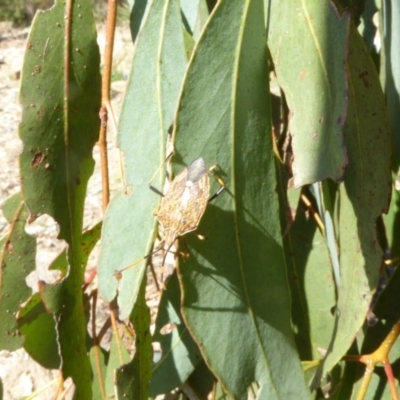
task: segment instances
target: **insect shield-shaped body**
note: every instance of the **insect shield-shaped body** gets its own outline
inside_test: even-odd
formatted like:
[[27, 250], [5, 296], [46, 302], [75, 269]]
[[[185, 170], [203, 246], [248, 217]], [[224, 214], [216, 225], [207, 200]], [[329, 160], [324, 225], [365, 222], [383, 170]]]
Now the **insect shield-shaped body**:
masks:
[[[219, 190], [209, 199], [210, 182], [205, 163], [203, 158], [199, 158], [194, 161], [178, 175], [172, 182], [167, 192], [163, 198], [156, 216], [163, 229], [164, 237], [159, 246], [150, 253], [126, 267], [114, 273], [116, 279], [121, 279], [122, 272], [138, 264], [152, 255], [164, 248], [166, 250], [162, 261], [161, 270], [161, 281], [164, 289], [163, 276], [164, 266], [167, 253], [178, 237], [183, 235], [196, 229], [208, 203], [218, 196], [225, 188], [224, 182], [214, 173], [214, 177], [221, 186]], [[160, 292], [160, 290], [154, 270], [152, 270], [157, 288]], [[149, 185], [154, 191], [159, 192]]]
[[203, 158], [199, 158], [194, 161], [176, 177], [172, 182], [169, 189], [163, 198], [158, 212], [156, 215], [163, 229], [164, 235], [164, 244], [167, 250], [171, 247], [177, 238], [196, 229], [208, 203], [210, 186], [209, 181], [209, 177], [206, 168], [205, 162]]

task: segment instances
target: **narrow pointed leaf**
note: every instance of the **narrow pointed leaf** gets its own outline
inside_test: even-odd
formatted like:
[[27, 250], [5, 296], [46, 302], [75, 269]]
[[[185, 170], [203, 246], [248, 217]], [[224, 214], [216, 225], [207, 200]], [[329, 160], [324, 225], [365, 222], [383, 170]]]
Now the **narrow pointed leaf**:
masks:
[[345, 13], [341, 18], [332, 1], [304, 0], [295, 5], [290, 2], [283, 1], [278, 3], [267, 1], [271, 13], [267, 15], [268, 33], [268, 44], [271, 52], [278, 81], [285, 94], [290, 112], [289, 128], [291, 136], [294, 159], [292, 164], [295, 187], [329, 178], [335, 181], [342, 179], [347, 160], [342, 131], [347, 109], [346, 78], [345, 62], [347, 57], [347, 40], [350, 15]]
[[94, 399], [100, 399], [105, 400], [107, 397], [105, 390], [105, 379], [107, 370], [108, 352], [107, 352], [99, 346], [95, 347], [92, 347], [90, 351], [90, 357], [93, 373], [92, 390]]
[[120, 339], [113, 335], [111, 341], [107, 366], [105, 381], [106, 398], [112, 398], [115, 394], [115, 375], [116, 371], [120, 366], [124, 364], [128, 364], [131, 360], [131, 356], [128, 351], [123, 345]]
[[[165, 158], [166, 135], [171, 123], [186, 63], [186, 59], [178, 0], [165, 1], [157, 0], [151, 4], [145, 23], [138, 39], [119, 127], [119, 147], [123, 151], [125, 166], [125, 189], [112, 200], [106, 214], [102, 236], [102, 246], [99, 267], [99, 288], [101, 295], [106, 301], [110, 301], [115, 297], [117, 289], [119, 293], [118, 300], [121, 318], [128, 317], [136, 299], [144, 273], [146, 264], [143, 262], [124, 272], [118, 286], [118, 282], [113, 275], [116, 271], [125, 267], [146, 255], [151, 249], [155, 234], [156, 220], [153, 213], [160, 199], [149, 187], [150, 180]], [[156, 188], [162, 191], [163, 174], [161, 170], [153, 184]]]
[[356, 29], [352, 26], [350, 31], [348, 69], [349, 84], [349, 107], [347, 120], [345, 126], [345, 142], [350, 162], [346, 171], [344, 184], [340, 186], [340, 213], [339, 236], [341, 282], [338, 288], [338, 300], [336, 311], [335, 333], [333, 337], [321, 370], [322, 375], [333, 367], [347, 351], [364, 322], [373, 294], [378, 282], [378, 277], [383, 255], [377, 237], [376, 220], [383, 212], [387, 211], [391, 189], [390, 158], [390, 140], [384, 99], [376, 71], [369, 54]]
[[[183, 294], [183, 314], [188, 327], [198, 344], [208, 366], [234, 398], [247, 398], [248, 387], [255, 381], [259, 387], [259, 398], [278, 399], [308, 399], [309, 394], [296, 350], [290, 326], [290, 298], [285, 267], [280, 227], [270, 123], [270, 103], [268, 89], [268, 69], [263, 1], [256, 0], [236, 2], [220, 0], [216, 6], [194, 52], [183, 89], [177, 120], [175, 145], [176, 149], [176, 170], [200, 156], [204, 157], [209, 166], [218, 163], [218, 171], [228, 188], [207, 209], [198, 230], [207, 236], [208, 241], [199, 241], [193, 234], [187, 237], [190, 253], [189, 259], [178, 267]], [[211, 178], [211, 186], [216, 189], [219, 185]]]
[[[159, 342], [162, 350], [161, 359], [153, 366], [152, 377], [149, 390], [150, 396], [154, 397], [159, 394], [166, 393], [183, 384], [194, 370], [201, 359], [201, 355], [186, 326], [183, 321], [180, 311], [180, 291], [177, 277], [175, 273], [168, 282], [168, 288], [163, 294], [158, 311], [155, 330], [153, 337], [153, 342]], [[172, 324], [176, 327], [168, 334], [162, 334], [161, 329], [167, 324]]]
[[389, 248], [390, 248], [391, 259], [397, 260], [400, 255], [400, 217], [399, 219], [400, 211], [400, 193], [397, 186], [396, 182], [398, 178], [395, 174], [392, 174], [392, 179], [394, 183], [392, 193], [390, 205], [389, 209], [387, 214], [383, 216]]
[[29, 209], [33, 215], [47, 214], [53, 217], [59, 225], [60, 232], [59, 237], [68, 243], [68, 272], [61, 284], [63, 288], [59, 303], [63, 311], [57, 315], [57, 326], [64, 378], [72, 377], [76, 388], [74, 398], [91, 398], [91, 372], [86, 350], [86, 322], [83, 308], [81, 291], [83, 280], [81, 246], [83, 211], [87, 183], [94, 166], [92, 151], [98, 136], [100, 97], [99, 51], [96, 41], [96, 33], [90, 1], [83, 0], [68, 9], [69, 2], [57, 1], [54, 7], [45, 12], [37, 14], [29, 36], [22, 74], [21, 99], [23, 111], [20, 133], [24, 146], [20, 159], [23, 195]]
[[294, 221], [289, 229], [285, 229], [288, 225], [287, 217], [289, 204], [285, 194], [288, 176], [283, 166], [278, 164], [279, 193], [280, 197], [282, 231], [287, 230], [283, 239], [284, 243], [286, 264], [288, 269], [288, 277], [292, 300], [292, 319], [296, 343], [301, 359], [305, 361], [320, 359], [328, 346], [334, 327], [334, 318], [330, 310], [335, 306], [335, 286], [332, 274], [332, 268], [330, 264], [329, 255], [325, 239], [318, 229], [316, 222], [309, 214], [307, 218], [305, 207], [301, 202], [298, 206]]
[[400, 162], [400, 117], [399, 113], [400, 103], [400, 72], [399, 63], [400, 31], [400, 3], [393, 0], [384, 0], [382, 3], [382, 19], [381, 36], [383, 41], [384, 51], [382, 59], [382, 66], [381, 70], [382, 78], [382, 83], [386, 97], [391, 130], [393, 139], [394, 151], [394, 165], [398, 166]]
[[[397, 1], [389, 0], [384, 0], [382, 4], [381, 17], [382, 15], [381, 34], [383, 41], [383, 48], [381, 54], [381, 81], [384, 88], [386, 101], [388, 108], [389, 120], [394, 150], [393, 152], [392, 165], [395, 174], [399, 175], [398, 169], [400, 164], [400, 115], [398, 111], [400, 106], [400, 79], [399, 56], [398, 49], [400, 44], [399, 40], [400, 5]], [[394, 258], [400, 255], [400, 229], [399, 225], [400, 197], [397, 180], [400, 179], [395, 176], [394, 179], [396, 189], [392, 194], [392, 199], [388, 215], [384, 218], [387, 229], [388, 240], [391, 248], [391, 257]]]

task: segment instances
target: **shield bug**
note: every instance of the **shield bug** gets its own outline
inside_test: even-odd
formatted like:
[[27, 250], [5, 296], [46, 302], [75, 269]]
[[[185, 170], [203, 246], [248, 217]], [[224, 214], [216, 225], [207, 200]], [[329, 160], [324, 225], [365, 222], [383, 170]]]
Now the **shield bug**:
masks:
[[[207, 204], [220, 194], [225, 188], [224, 183], [218, 176], [214, 175], [221, 187], [210, 199], [209, 195], [210, 189], [209, 175], [203, 158], [198, 158], [190, 164], [175, 177], [166, 193], [163, 197], [159, 208], [155, 215], [157, 219], [162, 227], [164, 237], [159, 246], [146, 256], [121, 270], [116, 272], [115, 276], [121, 276], [121, 272], [137, 264], [163, 248], [166, 250], [162, 263], [161, 270], [161, 279], [162, 281], [163, 269], [167, 253], [178, 238], [196, 229], [207, 206]], [[150, 185], [151, 189], [158, 193], [159, 191], [154, 188]], [[214, 167], [209, 170], [212, 171]]]

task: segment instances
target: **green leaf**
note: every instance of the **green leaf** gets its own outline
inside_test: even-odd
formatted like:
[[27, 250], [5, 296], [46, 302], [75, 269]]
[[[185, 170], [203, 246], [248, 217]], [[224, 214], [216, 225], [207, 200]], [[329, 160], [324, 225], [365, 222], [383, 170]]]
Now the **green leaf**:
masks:
[[108, 360], [105, 384], [106, 394], [106, 398], [113, 398], [115, 391], [115, 374], [117, 369], [123, 364], [127, 364], [131, 361], [131, 357], [129, 353], [120, 341], [120, 339], [113, 335], [111, 341]]
[[[194, 370], [201, 359], [200, 353], [187, 328], [182, 319], [180, 308], [180, 291], [177, 277], [175, 273], [168, 282], [168, 288], [163, 294], [158, 311], [155, 330], [153, 337], [153, 342], [159, 342], [161, 346], [162, 352], [160, 360], [153, 366], [152, 378], [150, 383], [149, 392], [150, 396], [154, 397], [159, 394], [166, 393], [183, 384]], [[161, 333], [162, 328], [167, 324], [173, 324], [174, 328], [169, 334]]]
[[209, 14], [206, 0], [181, 0], [181, 5], [182, 13], [184, 16], [184, 22], [186, 30], [189, 32], [193, 39], [197, 41], [200, 35], [209, 16]]
[[116, 376], [117, 391], [119, 398], [128, 398], [140, 400], [148, 400], [148, 387], [151, 376], [152, 350], [150, 330], [150, 311], [146, 304], [145, 296], [146, 282], [145, 278], [142, 283], [138, 298], [132, 313], [131, 320], [135, 330], [135, 355], [131, 362], [117, 369]]
[[44, 306], [39, 293], [35, 293], [29, 300], [19, 313], [18, 324], [21, 334], [25, 335], [24, 348], [31, 357], [42, 366], [49, 369], [59, 369], [61, 365], [61, 361], [58, 349], [56, 327], [56, 322], [53, 315], [49, 313]]
[[[190, 235], [186, 236], [191, 256], [179, 269], [183, 298], [183, 314], [188, 327], [197, 343], [208, 366], [234, 398], [246, 398], [249, 386], [256, 381], [259, 386], [259, 398], [278, 399], [306, 399], [310, 397], [296, 350], [290, 324], [290, 299], [282, 246], [273, 152], [271, 140], [269, 84], [263, 4], [261, 0], [234, 2], [222, 0], [216, 6], [194, 51], [185, 80], [177, 117], [175, 137], [175, 172], [201, 155], [208, 164], [219, 163], [218, 172], [225, 181], [227, 189], [207, 209], [198, 229], [209, 238], [205, 243]], [[211, 186], [217, 188], [217, 184], [212, 180]]]
[[395, 260], [400, 257], [400, 193], [396, 186], [397, 177], [393, 174], [394, 187], [392, 191], [390, 206], [387, 214], [383, 216], [389, 248], [390, 248], [390, 257]]
[[[102, 297], [109, 302], [114, 298], [118, 287], [118, 302], [120, 309], [120, 318], [127, 318], [135, 302], [146, 267], [145, 261], [124, 272], [119, 284], [113, 275], [116, 271], [125, 267], [146, 255], [151, 249], [155, 237], [156, 221], [153, 212], [159, 202], [159, 196], [148, 189], [149, 182], [155, 172], [165, 159], [165, 146], [167, 132], [171, 125], [181, 82], [186, 64], [186, 60], [179, 4], [177, 0], [166, 1], [156, 0], [151, 5], [137, 44], [119, 127], [119, 147], [124, 152], [125, 170], [125, 189], [113, 199], [106, 213], [102, 238], [102, 246], [99, 264], [99, 289]], [[159, 174], [154, 186], [162, 190], [163, 174]]]
[[184, 21], [188, 31], [193, 35], [193, 33], [195, 30], [198, 18], [199, 18], [200, 0], [182, 0], [181, 2], [181, 6], [182, 12], [185, 18], [185, 20]]
[[16, 316], [21, 304], [27, 300], [31, 294], [31, 290], [26, 284], [26, 278], [35, 268], [36, 244], [36, 239], [25, 233], [25, 222], [29, 214], [27, 209], [21, 198], [19, 193], [10, 197], [2, 206], [2, 210], [5, 217], [10, 224], [9, 232], [0, 240], [0, 263], [1, 267], [0, 274], [0, 348], [11, 351], [18, 349], [22, 346], [24, 339], [18, 331], [18, 327]]
[[[24, 347], [31, 357], [44, 367], [54, 369], [60, 368], [61, 362], [58, 352], [57, 336], [56, 331], [56, 321], [54, 317], [50, 312], [57, 313], [62, 312], [63, 294], [63, 284], [53, 285], [47, 285], [43, 283], [40, 285], [42, 298], [38, 293], [33, 295], [24, 307], [20, 310], [18, 318], [18, 326], [21, 334], [25, 335]], [[81, 243], [83, 258], [83, 265], [86, 265], [90, 253], [100, 238], [101, 222], [94, 227], [83, 234]], [[59, 269], [64, 275], [67, 270], [68, 266], [66, 254], [64, 250], [51, 264], [50, 269]], [[42, 337], [46, 338], [45, 342]], [[84, 270], [82, 267], [82, 275]]]
[[214, 392], [214, 398], [217, 400], [230, 400], [233, 398], [227, 394], [220, 382], [217, 382], [216, 385]]
[[[335, 288], [326, 241], [317, 227], [316, 222], [311, 216], [307, 216], [304, 206], [300, 205], [297, 210], [296, 216], [291, 228], [284, 237], [285, 255], [292, 300], [292, 317], [296, 343], [301, 359], [306, 361], [320, 359], [328, 345], [334, 329], [334, 320], [331, 310], [335, 305]], [[278, 166], [279, 180], [280, 202], [281, 206], [287, 204], [284, 193], [287, 183], [282, 166]], [[285, 209], [281, 209], [282, 228], [286, 227], [288, 223], [284, 217], [288, 214]]]
[[398, 181], [400, 158], [400, 117], [398, 112], [400, 105], [399, 95], [400, 91], [400, 69], [398, 65], [399, 28], [400, 10], [398, 3], [391, 1], [384, 1], [382, 5], [381, 15], [380, 34], [383, 39], [381, 55], [381, 81], [384, 88], [385, 96], [388, 109], [390, 129], [391, 129], [394, 152], [392, 156], [392, 167], [394, 172], [393, 185], [397, 190], [393, 190], [392, 197], [388, 214], [384, 217], [391, 254], [392, 259], [400, 256], [400, 239], [399, 235], [400, 231], [399, 227], [400, 215], [400, 195], [398, 189]]
[[328, 178], [337, 181], [342, 178], [347, 161], [342, 131], [346, 117], [347, 103], [345, 62], [347, 57], [347, 40], [350, 15], [345, 13], [341, 18], [332, 1], [323, 1], [305, 0], [295, 6], [290, 2], [284, 1], [277, 3], [266, 1], [269, 12], [267, 17], [268, 27], [268, 41], [278, 81], [285, 94], [290, 114], [289, 127], [292, 138], [294, 183], [296, 187]]
[[344, 182], [340, 187], [340, 214], [339, 235], [341, 282], [338, 288], [338, 300], [336, 310], [335, 332], [320, 371], [322, 376], [333, 367], [347, 351], [364, 322], [373, 294], [378, 282], [378, 276], [383, 254], [377, 238], [376, 223], [377, 217], [387, 210], [390, 197], [391, 184], [390, 165], [390, 139], [384, 99], [376, 71], [370, 56], [356, 29], [352, 26], [350, 31], [348, 68], [349, 102], [348, 117], [344, 128], [346, 145], [349, 161]]
[[[107, 395], [105, 391], [105, 380], [107, 371], [108, 353], [103, 349], [99, 346], [93, 346], [90, 351], [90, 357], [93, 373], [92, 389], [93, 393], [93, 399], [107, 399]], [[113, 392], [110, 393], [113, 394]]]
[[[33, 215], [49, 214], [56, 220], [60, 227], [59, 237], [72, 245], [75, 235], [79, 236], [82, 230], [83, 203], [88, 179], [92, 173], [94, 164], [92, 157], [92, 149], [98, 137], [100, 97], [99, 51], [96, 42], [96, 33], [89, 2], [84, 0], [74, 7], [72, 18], [74, 22], [66, 40], [64, 29], [66, 8], [60, 0], [51, 10], [37, 14], [29, 36], [22, 74], [22, 82], [20, 99], [23, 108], [22, 123], [20, 127], [20, 136], [24, 144], [23, 152], [20, 157], [23, 195], [29, 208]], [[65, 58], [65, 49], [68, 44], [68, 59]]]
[[395, 1], [386, 0], [382, 2], [382, 16], [381, 37], [383, 41], [383, 51], [381, 54], [381, 65], [382, 85], [384, 89], [388, 110], [391, 131], [393, 140], [394, 150], [394, 157], [393, 164], [397, 167], [400, 161], [400, 116], [399, 112], [400, 106], [400, 74], [399, 61], [400, 35], [400, 4]]
[[130, 19], [130, 26], [132, 41], [135, 42], [146, 18], [149, 9], [149, 5], [152, 3], [148, 0], [128, 0], [131, 8]]
[[21, 100], [23, 111], [20, 135], [24, 145], [20, 160], [23, 196], [29, 209], [33, 215], [47, 214], [53, 217], [59, 225], [60, 231], [59, 237], [68, 243], [68, 273], [62, 283], [62, 295], [59, 299], [59, 306], [63, 309], [57, 316], [57, 331], [62, 360], [63, 378], [72, 377], [76, 387], [74, 398], [91, 398], [91, 371], [86, 349], [86, 323], [82, 300], [82, 285], [83, 281], [81, 242], [84, 201], [88, 180], [93, 171], [94, 162], [91, 154], [99, 132], [100, 82], [99, 64], [100, 60], [90, 0], [83, 0], [78, 3], [74, 2], [70, 11], [65, 2], [58, 1], [50, 10], [37, 14], [29, 35], [22, 75]]

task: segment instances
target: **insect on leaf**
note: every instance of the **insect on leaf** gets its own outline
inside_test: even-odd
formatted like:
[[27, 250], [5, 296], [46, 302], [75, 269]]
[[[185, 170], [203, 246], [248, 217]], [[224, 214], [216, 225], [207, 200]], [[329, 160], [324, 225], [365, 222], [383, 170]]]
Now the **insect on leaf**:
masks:
[[160, 209], [157, 214], [157, 218], [163, 228], [164, 234], [164, 243], [168, 249], [171, 247], [176, 239], [181, 236], [196, 229], [208, 203], [209, 195], [209, 180], [204, 159], [200, 157], [194, 161], [173, 180], [169, 189], [163, 199], [161, 203]]

